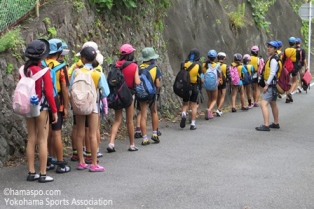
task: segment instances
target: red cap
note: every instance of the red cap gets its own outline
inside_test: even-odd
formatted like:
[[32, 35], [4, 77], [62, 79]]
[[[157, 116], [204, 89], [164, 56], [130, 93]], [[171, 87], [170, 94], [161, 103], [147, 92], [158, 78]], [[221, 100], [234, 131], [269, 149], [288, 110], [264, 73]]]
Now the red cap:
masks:
[[129, 54], [135, 51], [135, 50], [132, 45], [128, 44], [125, 44], [121, 46], [120, 49], [120, 54], [123, 55]]

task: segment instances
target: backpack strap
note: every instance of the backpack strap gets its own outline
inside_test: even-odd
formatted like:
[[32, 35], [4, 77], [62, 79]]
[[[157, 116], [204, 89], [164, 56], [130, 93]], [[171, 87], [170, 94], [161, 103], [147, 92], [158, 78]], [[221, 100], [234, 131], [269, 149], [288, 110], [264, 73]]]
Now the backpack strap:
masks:
[[[185, 69], [185, 70], [189, 72], [189, 71], [193, 69], [196, 64], [197, 63], [192, 63], [189, 67]], [[182, 69], [184, 69], [184, 65], [185, 64], [181, 63], [182, 67]]]
[[21, 77], [22, 78], [27, 76], [24, 74], [24, 65], [22, 65], [19, 69], [19, 73]]
[[35, 82], [36, 81], [44, 75], [49, 69], [48, 67], [45, 68], [39, 71], [35, 74], [32, 76], [32, 78]]

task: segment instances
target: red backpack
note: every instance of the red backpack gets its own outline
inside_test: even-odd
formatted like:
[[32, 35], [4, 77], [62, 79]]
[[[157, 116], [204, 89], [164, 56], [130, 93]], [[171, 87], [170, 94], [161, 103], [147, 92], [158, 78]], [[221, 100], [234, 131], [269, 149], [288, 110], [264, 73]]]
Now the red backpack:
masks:
[[290, 74], [286, 68], [282, 65], [282, 63], [281, 59], [277, 56], [276, 56], [272, 58], [275, 58], [277, 60], [279, 68], [277, 72], [277, 80], [276, 87], [279, 94], [283, 94], [290, 89], [291, 86], [290, 81]]

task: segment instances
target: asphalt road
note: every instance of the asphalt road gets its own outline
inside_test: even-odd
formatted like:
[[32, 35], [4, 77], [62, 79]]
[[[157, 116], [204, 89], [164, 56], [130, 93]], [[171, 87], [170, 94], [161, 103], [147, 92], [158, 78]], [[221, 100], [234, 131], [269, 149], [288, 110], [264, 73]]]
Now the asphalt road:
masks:
[[[139, 139], [135, 140], [140, 150], [132, 153], [127, 151], [128, 145], [127, 141], [117, 141], [116, 145], [117, 153], [105, 153], [99, 164], [106, 166], [106, 171], [102, 173], [93, 173], [75, 170], [76, 163], [68, 162], [73, 168], [72, 172], [60, 175], [52, 171], [47, 172], [56, 179], [53, 183], [41, 184], [37, 182], [26, 182], [27, 168], [23, 165], [17, 167], [0, 169], [0, 208], [130, 208], [194, 208], [229, 209], [314, 209], [314, 129], [313, 122], [314, 90], [310, 90], [307, 94], [293, 94], [294, 102], [290, 104], [284, 104], [285, 99], [278, 100], [280, 115], [280, 129], [267, 132], [257, 132], [254, 128], [263, 122], [260, 108], [253, 108], [247, 112], [227, 113], [221, 117], [206, 121], [202, 117], [197, 120], [197, 130], [191, 132], [187, 126], [184, 130], [179, 128], [179, 123], [161, 123], [162, 130], [161, 143], [142, 147]], [[102, 149], [104, 150], [108, 142], [102, 142]]]

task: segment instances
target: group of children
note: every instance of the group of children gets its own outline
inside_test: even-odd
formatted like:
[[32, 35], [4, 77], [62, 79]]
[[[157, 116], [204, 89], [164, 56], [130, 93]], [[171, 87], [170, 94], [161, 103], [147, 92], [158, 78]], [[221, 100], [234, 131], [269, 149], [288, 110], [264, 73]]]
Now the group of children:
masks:
[[[46, 67], [50, 69], [36, 81], [36, 93], [40, 102], [40, 114], [37, 118], [26, 115], [26, 121], [28, 134], [27, 153], [29, 174], [26, 181], [52, 182], [53, 178], [46, 175], [46, 170], [52, 170], [56, 167], [56, 173], [66, 173], [71, 171], [71, 168], [64, 159], [63, 147], [61, 130], [64, 122], [69, 116], [69, 107], [73, 112], [73, 127], [71, 137], [72, 141], [73, 153], [70, 161], [78, 161], [77, 170], [83, 170], [88, 169], [92, 172], [100, 172], [106, 169], [98, 164], [98, 159], [103, 154], [99, 152], [100, 134], [100, 113], [108, 113], [107, 98], [112, 90], [108, 83], [105, 75], [102, 69], [103, 57], [98, 49], [98, 45], [94, 42], [86, 42], [77, 55], [80, 59], [69, 68], [63, 57], [68, 54], [67, 44], [59, 39], [51, 39], [48, 41], [43, 39], [39, 39], [31, 42], [26, 48], [25, 55], [28, 59], [23, 68], [25, 76], [31, 77]], [[152, 123], [153, 131], [151, 139], [154, 143], [160, 143], [160, 133], [158, 130], [158, 118], [156, 101], [156, 95], [148, 100], [141, 100], [135, 98], [135, 87], [141, 84], [141, 80], [140, 75], [143, 70], [149, 67], [149, 73], [156, 88], [160, 90], [161, 73], [156, 64], [156, 61], [159, 56], [152, 47], [147, 47], [142, 50], [142, 56], [138, 59], [142, 62], [141, 66], [134, 62], [135, 56], [134, 57], [135, 48], [129, 44], [125, 44], [120, 47], [120, 55], [119, 60], [114, 63], [116, 69], [121, 70], [124, 77], [125, 83], [132, 95], [132, 102], [128, 107], [124, 108], [126, 112], [126, 121], [130, 144], [128, 151], [137, 151], [138, 149], [134, 143], [134, 138], [143, 137], [142, 145], [146, 145], [150, 144], [146, 131], [147, 107], [149, 107], [152, 117]], [[91, 103], [85, 110], [77, 110], [77, 106], [85, 102], [79, 99], [80, 84], [80, 80], [84, 79], [86, 74], [89, 74], [96, 92], [96, 101]], [[123, 117], [122, 113], [123, 109], [114, 109], [115, 119], [111, 130], [110, 141], [107, 148], [108, 153], [116, 151], [114, 143], [117, 133]], [[37, 142], [39, 146], [40, 174], [36, 173], [34, 164], [35, 158], [35, 146]], [[135, 107], [134, 103], [137, 100], [138, 115], [137, 119], [139, 126], [134, 130], [133, 120]], [[86, 113], [86, 109], [90, 109], [90, 112]]]
[[[190, 115], [190, 130], [196, 130], [196, 115], [201, 93], [203, 87], [206, 91], [208, 100], [205, 115], [206, 120], [212, 119], [216, 116], [222, 116], [222, 109], [226, 93], [227, 85], [230, 85], [231, 103], [232, 104], [231, 111], [236, 113], [236, 99], [238, 92], [240, 95], [241, 110], [246, 111], [254, 107], [259, 107], [260, 93], [261, 89], [258, 82], [262, 79], [262, 74], [266, 66], [264, 59], [259, 54], [259, 46], [252, 46], [249, 54], [244, 54], [243, 56], [239, 53], [234, 53], [232, 62], [229, 66], [225, 63], [227, 58], [226, 53], [222, 52], [217, 53], [215, 50], [209, 50], [207, 54], [207, 60], [200, 64], [200, 52], [195, 48], [190, 51], [184, 63], [184, 69], [189, 71], [190, 79], [190, 94], [183, 97], [182, 115], [181, 116], [180, 127], [185, 128], [187, 115]], [[283, 51], [281, 51], [283, 44], [278, 40], [266, 43], [276, 43], [275, 47], [275, 52], [283, 63], [289, 58], [293, 61], [294, 69], [291, 73], [292, 79], [291, 89], [286, 92], [286, 103], [294, 102], [291, 93], [296, 90], [297, 84], [297, 75], [302, 75], [307, 67], [305, 56], [305, 51], [301, 47], [301, 38], [289, 37], [289, 46]], [[275, 54], [268, 54], [267, 61]], [[301, 94], [302, 89], [298, 86], [298, 90]], [[247, 106], [245, 102], [245, 94], [247, 99]], [[212, 111], [216, 105], [216, 111]], [[278, 71], [274, 70], [275, 74]], [[214, 81], [210, 82], [212, 78]]]

